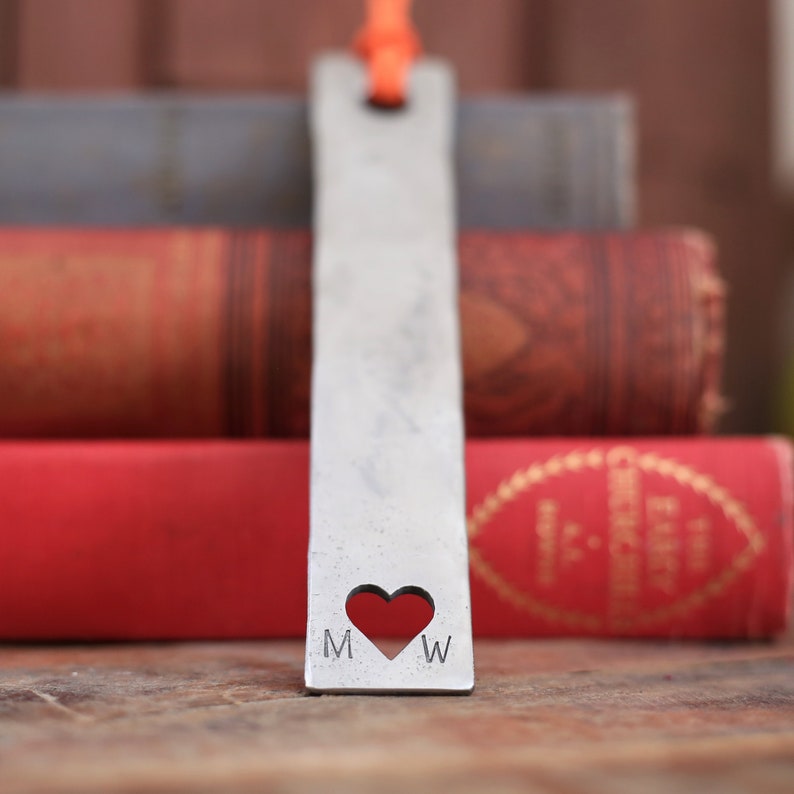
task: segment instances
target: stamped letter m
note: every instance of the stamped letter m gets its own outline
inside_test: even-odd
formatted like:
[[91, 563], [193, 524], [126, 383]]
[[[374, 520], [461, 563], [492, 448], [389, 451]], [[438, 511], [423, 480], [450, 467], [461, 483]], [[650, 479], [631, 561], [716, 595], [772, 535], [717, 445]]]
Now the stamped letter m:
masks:
[[324, 636], [324, 657], [328, 658], [330, 655], [330, 649], [332, 649], [336, 658], [340, 658], [346, 644], [347, 646], [347, 655], [349, 659], [352, 659], [352, 648], [350, 638], [350, 629], [347, 630], [338, 648], [334, 642], [333, 638], [329, 629], [325, 629]]

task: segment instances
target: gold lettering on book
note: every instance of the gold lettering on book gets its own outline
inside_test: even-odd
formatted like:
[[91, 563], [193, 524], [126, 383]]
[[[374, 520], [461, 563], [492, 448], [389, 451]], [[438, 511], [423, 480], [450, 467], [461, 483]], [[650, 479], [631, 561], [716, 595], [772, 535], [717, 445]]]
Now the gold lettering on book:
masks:
[[647, 543], [647, 574], [649, 586], [672, 596], [678, 591], [679, 576], [681, 569], [681, 549], [678, 520], [680, 515], [680, 501], [677, 497], [650, 495], [646, 499]]
[[537, 541], [536, 562], [536, 581], [539, 587], [550, 587], [557, 581], [558, 531], [557, 521], [560, 507], [558, 502], [550, 499], [541, 499], [537, 505], [536, 528]]
[[[721, 596], [734, 581], [752, 566], [765, 547], [765, 539], [754, 518], [742, 501], [710, 476], [686, 464], [651, 451], [643, 452], [622, 445], [607, 452], [602, 449], [574, 449], [518, 470], [502, 481], [473, 508], [468, 520], [471, 571], [506, 603], [549, 624], [577, 631], [602, 632], [611, 630], [630, 633], [674, 619], [681, 619], [710, 601]], [[552, 479], [600, 472], [607, 475], [609, 532], [604, 540], [610, 553], [610, 575], [619, 572], [615, 583], [610, 582], [610, 606], [621, 609], [606, 616], [592, 611], [596, 604], [581, 610], [567, 608], [548, 602], [528, 588], [510, 580], [478, 547], [478, 538], [504, 507]], [[715, 567], [712, 519], [702, 515], [685, 522], [686, 571], [710, 575], [690, 591], [678, 594], [655, 608], [639, 609], [638, 588], [644, 581], [647, 560], [644, 528], [647, 506], [643, 501], [641, 487], [644, 477], [650, 473], [705, 500], [747, 541], [722, 567]], [[567, 532], [571, 542], [582, 534], [582, 546], [571, 546], [573, 551], [596, 551], [602, 547], [602, 538], [592, 532], [585, 538], [579, 527], [571, 522], [562, 529], [564, 545]], [[651, 506], [663, 525], [665, 514], [674, 510], [674, 502], [658, 501]], [[669, 530], [661, 525], [657, 533], [661, 540]], [[630, 593], [634, 593], [635, 611], [630, 613]], [[499, 532], [498, 522], [492, 531]]]
[[586, 552], [578, 544], [582, 536], [582, 526], [571, 521], [565, 521], [560, 525], [561, 504], [557, 501], [552, 499], [542, 499], [537, 502], [535, 532], [537, 537], [536, 558], [536, 585], [547, 588], [557, 584], [561, 571], [582, 560]]
[[584, 550], [577, 544], [582, 535], [582, 527], [578, 524], [569, 521], [565, 523], [562, 530], [561, 553], [561, 567], [566, 568], [575, 563], [579, 562], [584, 558], [585, 554]]
[[641, 587], [640, 528], [642, 519], [640, 506], [641, 492], [640, 473], [636, 465], [636, 452], [630, 447], [616, 447], [606, 455], [608, 496], [610, 573], [608, 585], [609, 613], [613, 620], [620, 622], [631, 618], [636, 613]]
[[712, 524], [708, 517], [702, 516], [686, 522], [686, 533], [685, 537], [686, 549], [685, 555], [687, 572], [694, 574], [701, 574], [709, 570], [712, 564], [713, 541], [712, 536]]

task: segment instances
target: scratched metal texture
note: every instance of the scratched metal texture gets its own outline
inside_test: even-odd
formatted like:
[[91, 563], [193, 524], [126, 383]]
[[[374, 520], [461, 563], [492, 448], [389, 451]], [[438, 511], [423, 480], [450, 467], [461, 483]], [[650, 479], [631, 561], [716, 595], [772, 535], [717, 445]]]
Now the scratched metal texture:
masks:
[[[314, 346], [311, 421], [309, 592], [306, 663], [306, 687], [320, 692], [401, 691], [470, 692], [474, 684], [465, 507], [462, 388], [457, 292], [455, 204], [452, 159], [454, 88], [451, 73], [443, 62], [423, 58], [414, 66], [407, 107], [387, 112], [366, 106], [366, 70], [356, 59], [333, 54], [317, 61], [312, 79], [312, 121], [316, 191], [314, 273]], [[430, 623], [394, 659], [387, 658], [347, 616], [345, 608], [348, 597], [363, 588], [391, 596], [407, 590], [423, 595], [436, 609]]]
[[[176, 93], [142, 97], [56, 97], [0, 95], [0, 223], [40, 225], [206, 225], [306, 227], [311, 221], [311, 172], [306, 104], [302, 98], [251, 94], [212, 98]], [[459, 224], [464, 228], [617, 229], [631, 226], [634, 216], [634, 127], [631, 103], [619, 96], [576, 97], [532, 94], [503, 97], [462, 99], [457, 110], [456, 173]]]

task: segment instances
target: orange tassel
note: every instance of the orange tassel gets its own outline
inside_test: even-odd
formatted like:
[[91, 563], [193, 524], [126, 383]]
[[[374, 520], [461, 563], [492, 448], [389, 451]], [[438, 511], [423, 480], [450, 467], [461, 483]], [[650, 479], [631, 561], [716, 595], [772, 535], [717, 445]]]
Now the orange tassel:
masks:
[[399, 107], [405, 103], [408, 71], [412, 61], [421, 53], [420, 38], [410, 19], [411, 0], [368, 0], [366, 22], [354, 39], [353, 47], [357, 54], [368, 62], [369, 76], [369, 98], [372, 103], [384, 107]]

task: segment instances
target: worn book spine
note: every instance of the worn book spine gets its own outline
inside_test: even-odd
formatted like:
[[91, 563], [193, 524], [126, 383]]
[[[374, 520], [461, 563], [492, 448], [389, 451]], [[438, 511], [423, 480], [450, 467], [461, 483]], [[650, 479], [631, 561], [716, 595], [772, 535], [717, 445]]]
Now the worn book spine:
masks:
[[[470, 440], [467, 445], [468, 521], [474, 630], [480, 636], [545, 636], [556, 635], [721, 638], [767, 637], [783, 630], [788, 616], [792, 555], [792, 450], [788, 441], [767, 438], [598, 440]], [[3, 506], [3, 553], [0, 557], [0, 637], [7, 639], [162, 639], [301, 636], [305, 633], [308, 526], [308, 443], [279, 441], [49, 442], [0, 443], [0, 502]]]
[[[0, 233], [0, 435], [7, 437], [253, 437], [298, 438], [308, 437], [311, 348], [310, 234], [303, 232], [204, 230], [5, 230]], [[619, 234], [546, 234], [467, 232], [459, 236], [460, 292], [467, 433], [471, 436], [540, 435], [648, 435], [697, 433], [711, 428], [720, 408], [719, 387], [723, 340], [723, 289], [710, 240], [696, 231]]]
[[[309, 227], [312, 219], [312, 179], [306, 101], [298, 96], [235, 95], [211, 98], [176, 92], [157, 96], [136, 95], [61, 97], [30, 95], [0, 97], [0, 223], [7, 225], [204, 225]], [[585, 97], [545, 94], [461, 99], [456, 126], [456, 174], [459, 224], [462, 228], [565, 229], [613, 230], [630, 228], [634, 219], [634, 127], [631, 101], [615, 94]], [[135, 48], [126, 52], [118, 37], [129, 30], [139, 3], [117, 0], [127, 6], [92, 15], [90, 26], [74, 24], [74, 0], [67, 0], [48, 28], [31, 28], [21, 42], [22, 66], [22, 84], [43, 88], [83, 81], [86, 86], [106, 87], [131, 77], [130, 66], [145, 80], [163, 68], [169, 86], [180, 76], [167, 74], [174, 62], [137, 63]], [[168, 25], [147, 13], [139, 22], [142, 39], [152, 44], [163, 30], [180, 21], [168, 14]], [[85, 57], [75, 60], [87, 30], [104, 34], [104, 47], [87, 47]], [[258, 30], [253, 39], [260, 55], [268, 50]], [[111, 58], [122, 69], [97, 70], [97, 62], [107, 66]]]

